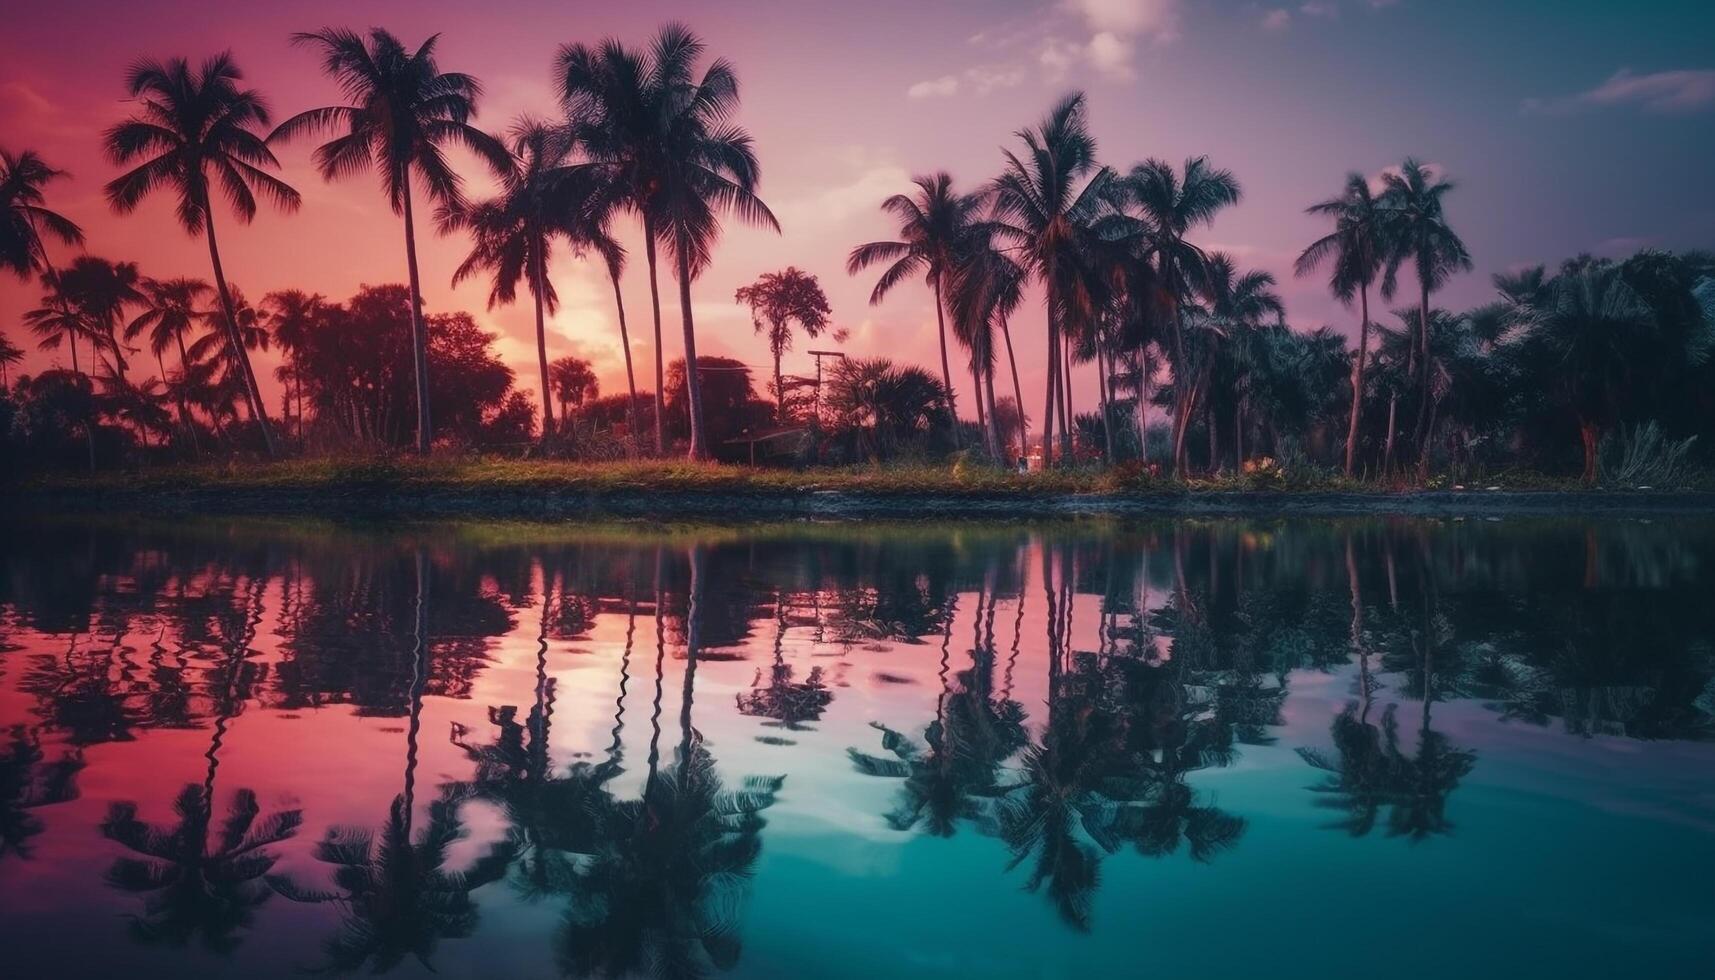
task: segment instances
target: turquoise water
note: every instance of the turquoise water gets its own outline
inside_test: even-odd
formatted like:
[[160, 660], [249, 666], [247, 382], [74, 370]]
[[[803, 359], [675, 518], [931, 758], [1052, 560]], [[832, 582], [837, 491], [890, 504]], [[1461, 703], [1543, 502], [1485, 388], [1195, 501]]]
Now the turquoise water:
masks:
[[1715, 951], [1715, 523], [1346, 521], [697, 527], [204, 521], [181, 523], [49, 521], [0, 528], [0, 970], [8, 976], [288, 976], [311, 970], [464, 976], [1073, 977], [1077, 976], [1708, 977]]

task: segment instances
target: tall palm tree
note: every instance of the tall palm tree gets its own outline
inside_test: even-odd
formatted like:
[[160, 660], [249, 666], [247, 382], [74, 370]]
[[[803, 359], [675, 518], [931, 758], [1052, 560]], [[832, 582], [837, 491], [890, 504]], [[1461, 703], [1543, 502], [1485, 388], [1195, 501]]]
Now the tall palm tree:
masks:
[[549, 376], [554, 394], [560, 405], [563, 420], [569, 419], [571, 411], [597, 396], [599, 391], [598, 381], [588, 361], [568, 355], [557, 359], [550, 365]]
[[427, 339], [416, 250], [412, 179], [418, 179], [434, 203], [454, 209], [463, 205], [462, 183], [443, 153], [447, 144], [460, 144], [474, 152], [499, 174], [507, 173], [512, 159], [502, 142], [470, 125], [482, 89], [475, 78], [462, 73], [440, 71], [434, 53], [440, 35], [431, 35], [413, 53], [388, 31], [372, 27], [367, 38], [346, 28], [327, 28], [294, 34], [292, 42], [318, 50], [323, 55], [323, 71], [337, 82], [349, 103], [307, 110], [283, 121], [268, 138], [272, 142], [325, 131], [336, 134], [314, 152], [321, 176], [328, 181], [356, 174], [367, 166], [377, 170], [390, 205], [404, 220], [417, 400], [417, 452], [428, 453], [433, 433], [429, 402]]
[[1174, 325], [1171, 354], [1174, 375], [1173, 472], [1183, 474], [1186, 464], [1185, 436], [1202, 392], [1196, 386], [1184, 321], [1184, 310], [1202, 276], [1205, 263], [1204, 252], [1185, 238], [1193, 228], [1210, 224], [1220, 211], [1237, 203], [1242, 195], [1239, 183], [1231, 171], [1212, 167], [1205, 156], [1188, 159], [1179, 172], [1168, 162], [1153, 158], [1132, 169], [1123, 187], [1150, 226], [1156, 266], [1174, 306]]
[[[989, 338], [985, 348], [992, 348], [992, 334], [997, 327], [1005, 344], [1014, 390], [1014, 402], [1019, 408], [1019, 459], [1028, 458], [1028, 434], [1016, 357], [1010, 334], [1010, 318], [1021, 303], [1028, 273], [998, 245], [991, 226], [983, 223], [973, 227], [958, 255], [948, 291], [948, 305], [956, 323], [966, 322], [965, 330], [974, 336]], [[993, 391], [993, 352], [978, 358], [973, 344], [973, 362], [988, 361], [986, 383], [988, 390], [990, 439], [999, 455], [999, 419], [995, 417]]]
[[81, 376], [82, 372], [77, 350], [78, 340], [89, 339], [92, 350], [97, 342], [95, 331], [86, 313], [76, 307], [73, 290], [63, 281], [63, 275], [54, 271], [44, 271], [41, 278], [46, 289], [38, 308], [25, 312], [23, 320], [38, 338], [38, 350], [57, 350], [63, 343], [69, 346], [73, 374]]
[[106, 152], [117, 165], [138, 165], [106, 185], [107, 200], [120, 213], [130, 213], [153, 191], [167, 189], [178, 198], [177, 217], [185, 231], [206, 238], [216, 286], [224, 314], [229, 354], [242, 377], [245, 398], [262, 434], [266, 451], [273, 456], [276, 447], [253, 369], [240, 339], [215, 231], [211, 186], [217, 182], [239, 222], [248, 224], [256, 215], [258, 191], [284, 211], [295, 211], [301, 202], [298, 192], [269, 172], [279, 166], [259, 130], [270, 122], [269, 106], [256, 90], [239, 87], [243, 76], [228, 52], [209, 58], [196, 70], [183, 58], [139, 61], [127, 74], [127, 91], [141, 103], [138, 113], [105, 133]]
[[729, 120], [739, 105], [739, 85], [731, 63], [716, 58], [698, 78], [694, 69], [704, 50], [703, 42], [681, 24], [664, 26], [653, 44], [654, 84], [660, 92], [661, 184], [654, 198], [660, 220], [659, 232], [677, 266], [682, 319], [690, 427], [689, 459], [700, 460], [709, 455], [696, 347], [690, 283], [709, 266], [724, 216], [730, 216], [778, 232], [780, 223], [756, 193], [761, 171], [749, 133]]
[[262, 298], [262, 309], [269, 333], [288, 358], [290, 388], [295, 404], [296, 434], [301, 443], [304, 433], [302, 384], [305, 371], [301, 359], [326, 311], [327, 301], [319, 294], [311, 294], [295, 288], [267, 293]]
[[0, 334], [0, 389], [8, 388], [8, 378], [7, 373], [10, 367], [22, 361], [24, 354], [23, 349], [18, 347], [5, 337]]
[[561, 132], [539, 120], [521, 116], [510, 129], [510, 160], [500, 175], [501, 192], [495, 197], [471, 204], [456, 201], [444, 204], [436, 214], [440, 232], [469, 231], [474, 246], [453, 275], [454, 286], [482, 270], [492, 274], [488, 306], [514, 302], [519, 281], [523, 278], [533, 299], [543, 420], [542, 439], [550, 439], [555, 431], [544, 316], [556, 311], [559, 299], [546, 273], [559, 220], [566, 209], [560, 198], [562, 171], [571, 147]]
[[[615, 211], [623, 208], [634, 212], [641, 221], [651, 297], [655, 351], [654, 422], [654, 452], [659, 456], [664, 450], [665, 354], [663, 350], [656, 253], [659, 225], [656, 197], [662, 184], [660, 173], [664, 165], [659, 129], [662, 97], [652, 53], [633, 50], [610, 38], [597, 45], [563, 44], [556, 57], [559, 94], [573, 134], [586, 150], [592, 185], [601, 188], [605, 204], [594, 224], [605, 231]], [[624, 336], [624, 315], [618, 287], [619, 263], [608, 259]], [[630, 366], [629, 344], [625, 344], [628, 370]], [[631, 418], [634, 435], [636, 430], [634, 408]], [[635, 384], [630, 389], [635, 406]]]
[[[1080, 256], [1091, 226], [1109, 210], [1108, 188], [1114, 174], [1095, 163], [1096, 142], [1087, 125], [1083, 93], [1074, 93], [1061, 100], [1037, 126], [1016, 132], [1026, 149], [1022, 156], [1006, 149], [1003, 173], [992, 181], [987, 191], [996, 237], [1015, 252], [1020, 264], [1043, 284], [1047, 311], [1047, 374], [1043, 434], [1044, 460], [1052, 460], [1055, 410], [1060, 391], [1070, 382], [1062, 376], [1062, 330], [1071, 322], [1084, 320], [1092, 313], [1087, 277], [1082, 275]], [[1070, 432], [1062, 432], [1063, 449], [1070, 451]]]
[[[1231, 255], [1213, 251], [1207, 255], [1199, 289], [1208, 323], [1203, 337], [1217, 350], [1201, 359], [1206, 373], [1220, 360], [1223, 347], [1232, 354], [1228, 359], [1241, 365], [1237, 374], [1242, 375], [1256, 358], [1246, 354], [1256, 346], [1250, 339], [1268, 321], [1284, 329], [1285, 307], [1275, 289], [1276, 281], [1271, 273], [1259, 270], [1241, 272]], [[1243, 466], [1242, 427], [1243, 399], [1239, 384], [1235, 383], [1232, 394], [1235, 414], [1236, 465]], [[1210, 468], [1216, 468], [1219, 460], [1217, 420], [1212, 409], [1209, 414]], [[1215, 400], [1211, 391], [1207, 399], [1212, 407]]]
[[42, 238], [44, 233], [68, 246], [81, 245], [85, 239], [81, 228], [69, 219], [45, 206], [44, 186], [54, 180], [67, 176], [66, 172], [52, 168], [36, 153], [28, 150], [16, 153], [0, 147], [0, 267], [24, 279], [51, 269]]
[[829, 325], [831, 307], [815, 276], [792, 266], [780, 272], [765, 273], [752, 283], [739, 288], [735, 294], [735, 301], [750, 306], [755, 332], [766, 333], [774, 366], [774, 386], [777, 402], [776, 419], [781, 425], [786, 423], [785, 388], [781, 367], [783, 354], [792, 347], [792, 321], [810, 338], [818, 337]]
[[1391, 299], [1397, 288], [1397, 271], [1409, 261], [1419, 284], [1419, 332], [1413, 356], [1418, 366], [1417, 386], [1419, 391], [1416, 433], [1419, 478], [1426, 475], [1429, 458], [1429, 351], [1430, 295], [1455, 273], [1473, 268], [1466, 246], [1446, 222], [1443, 198], [1457, 186], [1451, 181], [1438, 178], [1430, 166], [1408, 157], [1398, 173], [1389, 172], [1383, 175], [1384, 189], [1379, 202], [1383, 215], [1386, 268], [1382, 283], [1383, 296]]
[[99, 359], [103, 351], [112, 356], [106, 367], [112, 376], [123, 380], [127, 367], [119, 334], [120, 323], [125, 307], [144, 302], [146, 298], [139, 288], [141, 277], [136, 263], [111, 261], [86, 255], [77, 258], [66, 268], [58, 272], [56, 279], [61, 298], [83, 318], [85, 330], [93, 348], [92, 361]]
[[956, 400], [950, 374], [945, 313], [957, 252], [966, 246], [981, 205], [980, 197], [955, 193], [950, 175], [943, 171], [913, 179], [918, 190], [915, 195], [896, 194], [882, 202], [881, 209], [900, 222], [898, 240], [872, 242], [853, 249], [848, 258], [847, 271], [853, 275], [871, 266], [889, 263], [871, 293], [870, 303], [877, 306], [891, 289], [906, 279], [922, 275], [934, 293], [943, 384], [948, 394], [948, 412], [957, 420]]
[[1308, 245], [1295, 262], [1295, 275], [1306, 276], [1322, 265], [1330, 265], [1329, 290], [1348, 307], [1355, 293], [1360, 303], [1360, 333], [1358, 349], [1351, 370], [1351, 400], [1344, 463], [1345, 476], [1353, 476], [1370, 337], [1369, 292], [1381, 271], [1385, 256], [1383, 217], [1376, 196], [1372, 193], [1368, 179], [1361, 174], [1351, 172], [1340, 195], [1310, 206], [1305, 213], [1333, 218], [1335, 230]]

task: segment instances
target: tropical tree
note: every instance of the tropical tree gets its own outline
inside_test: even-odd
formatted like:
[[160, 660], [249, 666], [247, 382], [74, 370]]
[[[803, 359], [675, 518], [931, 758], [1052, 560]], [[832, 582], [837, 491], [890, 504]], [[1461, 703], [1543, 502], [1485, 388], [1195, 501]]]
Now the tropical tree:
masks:
[[1323, 265], [1329, 266], [1329, 287], [1334, 296], [1349, 307], [1355, 293], [1359, 301], [1360, 317], [1359, 345], [1351, 368], [1351, 402], [1343, 468], [1347, 477], [1353, 476], [1364, 388], [1364, 376], [1369, 356], [1370, 320], [1368, 303], [1369, 291], [1381, 273], [1385, 257], [1383, 215], [1366, 176], [1352, 172], [1339, 196], [1311, 205], [1305, 212], [1334, 219], [1335, 230], [1308, 245], [1295, 262], [1294, 274], [1304, 277]]
[[56, 350], [63, 344], [69, 346], [73, 375], [83, 376], [77, 350], [79, 339], [88, 339], [94, 357], [97, 335], [86, 313], [75, 307], [75, 294], [64, 282], [60, 273], [50, 271], [43, 274], [43, 283], [47, 290], [37, 308], [25, 312], [22, 319], [38, 339], [38, 350]]
[[556, 311], [559, 300], [547, 273], [553, 241], [567, 207], [561, 199], [565, 182], [563, 168], [571, 148], [561, 131], [531, 117], [521, 117], [510, 130], [510, 163], [500, 175], [500, 195], [477, 203], [454, 201], [442, 205], [436, 216], [441, 232], [468, 231], [473, 239], [473, 249], [453, 274], [454, 286], [482, 270], [492, 274], [489, 308], [514, 301], [519, 280], [524, 279], [533, 299], [541, 393], [544, 440], [552, 435], [555, 428], [544, 316]]
[[781, 369], [782, 356], [792, 345], [792, 322], [796, 322], [806, 336], [816, 338], [828, 327], [831, 308], [816, 276], [790, 266], [783, 271], [766, 273], [750, 284], [739, 288], [735, 294], [735, 301], [750, 307], [755, 331], [767, 335], [774, 366], [774, 388], [777, 405], [777, 422], [786, 423], [785, 386]]
[[1429, 462], [1430, 386], [1429, 351], [1430, 295], [1457, 272], [1473, 268], [1466, 246], [1445, 221], [1444, 199], [1457, 185], [1436, 176], [1432, 167], [1407, 157], [1397, 174], [1391, 171], [1383, 175], [1384, 188], [1379, 203], [1382, 216], [1385, 262], [1381, 293], [1390, 300], [1397, 290], [1397, 270], [1409, 263], [1419, 283], [1418, 339], [1413, 355], [1417, 363], [1418, 415], [1416, 433], [1419, 479], [1426, 475]]
[[573, 356], [564, 356], [554, 361], [549, 368], [549, 378], [554, 393], [559, 402], [563, 420], [569, 418], [571, 411], [599, 395], [598, 382], [589, 362]]
[[[1086, 122], [1084, 94], [1075, 93], [1060, 101], [1038, 125], [1015, 133], [1025, 146], [1023, 156], [1006, 149], [1004, 170], [987, 188], [995, 236], [1014, 253], [1021, 266], [1043, 283], [1047, 313], [1047, 370], [1043, 443], [1045, 459], [1052, 460], [1055, 405], [1061, 391], [1069, 385], [1062, 366], [1062, 332], [1069, 324], [1085, 322], [1094, 312], [1089, 283], [1080, 258], [1094, 223], [1111, 209], [1107, 190], [1114, 174], [1095, 163], [1096, 144]], [[1064, 451], [1070, 450], [1070, 433], [1063, 430]]]
[[[656, 356], [656, 452], [663, 451], [665, 368], [657, 274], [656, 245], [665, 244], [678, 266], [686, 364], [697, 364], [689, 284], [708, 265], [722, 215], [733, 214], [745, 221], [778, 230], [778, 222], [754, 192], [760, 172], [748, 133], [728, 120], [738, 106], [738, 83], [730, 62], [717, 58], [698, 79], [695, 69], [705, 45], [684, 25], [670, 24], [662, 28], [646, 53], [633, 51], [610, 39], [597, 46], [566, 45], [556, 61], [562, 102], [601, 186], [641, 218], [650, 281]], [[707, 452], [697, 371], [688, 374], [692, 458], [701, 458]]]
[[948, 305], [954, 320], [956, 333], [971, 353], [973, 371], [982, 373], [988, 401], [987, 426], [992, 452], [999, 456], [1002, 428], [993, 391], [994, 360], [993, 333], [998, 328], [1005, 345], [1014, 390], [1012, 402], [1017, 414], [1020, 460], [1029, 455], [1026, 421], [1022, 411], [1023, 397], [1010, 330], [1010, 318], [1021, 303], [1028, 273], [998, 245], [992, 226], [982, 222], [971, 229], [959, 251], [948, 290]]
[[8, 388], [8, 377], [7, 373], [10, 367], [21, 362], [25, 352], [4, 336], [0, 334], [0, 389]]
[[42, 238], [44, 233], [68, 246], [81, 245], [84, 240], [83, 232], [76, 223], [45, 206], [44, 186], [52, 181], [67, 176], [66, 172], [52, 168], [36, 153], [28, 150], [16, 153], [0, 147], [0, 267], [24, 279], [51, 269]]
[[235, 322], [235, 313], [217, 242], [210, 185], [218, 184], [238, 221], [248, 223], [255, 217], [259, 192], [284, 211], [295, 211], [301, 202], [297, 191], [267, 171], [280, 166], [259, 131], [271, 121], [268, 105], [257, 91], [240, 87], [243, 76], [228, 53], [209, 58], [196, 70], [184, 58], [139, 61], [127, 74], [127, 91], [141, 104], [138, 113], [106, 132], [106, 152], [117, 165], [138, 165], [105, 186], [108, 200], [119, 213], [131, 213], [152, 191], [168, 190], [178, 199], [177, 217], [186, 232], [205, 237], [225, 321], [228, 354], [242, 378], [244, 395], [270, 455], [275, 453], [274, 440], [253, 370]]
[[317, 49], [323, 57], [323, 72], [335, 80], [349, 103], [307, 110], [283, 121], [268, 138], [271, 143], [323, 131], [336, 134], [314, 152], [322, 178], [330, 181], [355, 174], [367, 166], [377, 170], [390, 206], [403, 217], [410, 300], [417, 411], [416, 451], [427, 454], [432, 440], [427, 330], [424, 320], [415, 238], [412, 179], [418, 179], [432, 202], [455, 211], [463, 206], [462, 183], [444, 154], [444, 147], [456, 143], [474, 152], [499, 174], [507, 174], [513, 162], [504, 144], [470, 124], [481, 90], [479, 82], [469, 74], [440, 71], [434, 52], [440, 35], [432, 35], [413, 52], [387, 30], [373, 27], [366, 38], [348, 29], [328, 28], [293, 35], [293, 43]]
[[[1207, 254], [1198, 291], [1203, 302], [1198, 312], [1202, 321], [1189, 342], [1209, 345], [1209, 353], [1196, 356], [1208, 377], [1219, 363], [1226, 362], [1234, 415], [1236, 465], [1243, 467], [1243, 443], [1244, 387], [1253, 366], [1261, 359], [1255, 338], [1268, 317], [1276, 326], [1284, 327], [1285, 306], [1274, 289], [1276, 282], [1272, 274], [1259, 270], [1240, 272], [1234, 259], [1226, 253], [1214, 252]], [[1210, 469], [1219, 467], [1218, 421], [1213, 410], [1216, 400], [1212, 390], [1208, 394], [1209, 416]], [[1211, 387], [1208, 381], [1202, 382], [1206, 390]]]
[[934, 292], [943, 385], [947, 393], [949, 415], [957, 419], [956, 400], [950, 374], [945, 311], [957, 252], [966, 247], [982, 203], [979, 196], [957, 194], [953, 189], [951, 176], [944, 171], [914, 178], [916, 195], [896, 194], [882, 202], [881, 209], [900, 222], [898, 240], [872, 242], [853, 249], [848, 258], [847, 271], [853, 275], [875, 265], [887, 263], [887, 267], [871, 292], [870, 303], [877, 306], [897, 284], [921, 274]]
[[1206, 258], [1202, 250], [1185, 238], [1193, 228], [1210, 224], [1220, 211], [1237, 203], [1242, 193], [1238, 182], [1230, 171], [1212, 167], [1205, 156], [1187, 160], [1179, 172], [1167, 161], [1152, 158], [1132, 169], [1123, 186], [1124, 197], [1136, 205], [1150, 229], [1151, 249], [1162, 284], [1174, 304], [1174, 327], [1170, 352], [1173, 370], [1173, 468], [1182, 474], [1186, 465], [1185, 437], [1200, 397], [1207, 393], [1196, 384], [1202, 365], [1194, 362], [1195, 349], [1188, 341], [1184, 312], [1203, 276]]
[[295, 407], [294, 413], [297, 423], [297, 438], [303, 439], [303, 386], [305, 372], [305, 354], [313, 342], [313, 334], [323, 322], [328, 304], [323, 296], [296, 289], [269, 292], [262, 297], [261, 310], [269, 333], [288, 358], [286, 378]]
[[1545, 301], [1530, 314], [1528, 332], [1521, 344], [1521, 360], [1535, 369], [1555, 406], [1575, 418], [1583, 453], [1583, 481], [1593, 484], [1597, 474], [1597, 452], [1603, 433], [1616, 424], [1628, 388], [1650, 383], [1638, 370], [1649, 346], [1659, 337], [1659, 325], [1650, 307], [1626, 281], [1619, 266], [1597, 265], [1563, 273], [1550, 284]]

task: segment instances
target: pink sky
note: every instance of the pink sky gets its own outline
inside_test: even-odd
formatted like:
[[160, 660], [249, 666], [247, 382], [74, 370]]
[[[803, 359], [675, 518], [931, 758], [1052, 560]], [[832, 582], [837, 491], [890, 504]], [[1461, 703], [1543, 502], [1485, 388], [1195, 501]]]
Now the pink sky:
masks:
[[[735, 356], [761, 369], [769, 358], [732, 291], [760, 273], [793, 264], [821, 276], [851, 353], [933, 364], [936, 320], [927, 289], [905, 286], [879, 308], [866, 304], [873, 277], [847, 277], [843, 258], [854, 244], [893, 235], [877, 205], [919, 173], [946, 168], [969, 190], [999, 169], [999, 148], [1067, 90], [1086, 89], [1103, 162], [1125, 169], [1146, 157], [1203, 154], [1238, 173], [1246, 199], [1199, 238], [1279, 276], [1294, 326], [1354, 325], [1316, 282], [1291, 279], [1290, 259], [1321, 230], [1302, 207], [1336, 191], [1346, 170], [1376, 173], [1409, 154], [1440, 163], [1461, 183], [1449, 210], [1476, 258], [1480, 274], [1458, 279], [1445, 295], [1456, 306], [1482, 301], [1488, 272], [1579, 252], [1710, 244], [1715, 191], [1693, 176], [1713, 140], [1702, 114], [1715, 99], [1709, 56], [1687, 41], [1712, 14], [1679, 3], [1628, 13], [1568, 13], [1550, 6], [1336, 0], [1295, 5], [1179, 0], [951, 0], [865, 4], [734, 2], [706, 8], [696, 4], [307, 2], [265, 7], [166, 0], [156, 3], [64, 2], [10, 13], [0, 49], [0, 146], [34, 149], [75, 177], [51, 187], [52, 204], [85, 226], [92, 254], [138, 261], [147, 276], [209, 275], [205, 246], [180, 232], [164, 197], [121, 219], [108, 212], [100, 187], [117, 172], [98, 152], [100, 131], [127, 114], [121, 77], [137, 56], [204, 55], [229, 48], [280, 116], [338, 98], [309, 52], [289, 46], [290, 32], [331, 25], [388, 27], [410, 45], [439, 30], [441, 68], [475, 73], [488, 90], [477, 123], [501, 132], [519, 112], [554, 112], [550, 62], [559, 44], [614, 35], [639, 45], [665, 20], [683, 19], [737, 66], [744, 93], [741, 121], [754, 134], [763, 167], [762, 194], [782, 221], [783, 235], [733, 227], [694, 292], [701, 353]], [[221, 242], [229, 276], [254, 300], [272, 289], [302, 287], [342, 301], [360, 285], [404, 280], [402, 228], [369, 175], [328, 186], [313, 173], [308, 142], [282, 151], [283, 176], [304, 192], [304, 208], [293, 217], [266, 212], [249, 228], [226, 223]], [[573, 353], [595, 361], [605, 392], [624, 388], [611, 296], [599, 268], [564, 256], [551, 271], [564, 304], [549, 326], [550, 357]], [[424, 231], [419, 239], [426, 301], [431, 310], [468, 309], [501, 335], [500, 353], [533, 389], [532, 315], [525, 305], [485, 311], [486, 284], [447, 284], [465, 245]], [[635, 261], [624, 285], [641, 385], [650, 374], [648, 291], [635, 229], [622, 229]], [[67, 358], [38, 352], [17, 323], [39, 288], [0, 281], [0, 327], [31, 351], [24, 370], [39, 370]], [[1016, 320], [1028, 404], [1039, 401], [1039, 304]], [[667, 357], [679, 356], [676, 293], [663, 281]], [[802, 344], [785, 362], [789, 374], [813, 370]], [[1644, 160], [1658, 168], [1658, 181], [1621, 176]], [[467, 160], [470, 193], [483, 195], [487, 179]], [[1094, 376], [1073, 387], [1091, 404]]]

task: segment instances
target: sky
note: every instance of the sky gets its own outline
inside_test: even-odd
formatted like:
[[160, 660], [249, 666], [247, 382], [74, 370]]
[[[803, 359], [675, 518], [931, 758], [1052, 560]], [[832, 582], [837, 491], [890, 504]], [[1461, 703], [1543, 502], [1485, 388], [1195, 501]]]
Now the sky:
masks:
[[[734, 356], [766, 373], [768, 349], [732, 292], [761, 273], [794, 265], [820, 276], [849, 354], [936, 364], [934, 301], [921, 283], [902, 286], [877, 307], [867, 303], [873, 275], [847, 276], [843, 260], [854, 245], [895, 235], [878, 205], [917, 175], [946, 169], [961, 189], [975, 189], [999, 171], [1001, 150], [1068, 91], [1085, 91], [1100, 161], [1122, 170], [1153, 156], [1175, 161], [1202, 154], [1238, 175], [1244, 198], [1194, 239], [1277, 276], [1293, 327], [1356, 330], [1355, 316], [1329, 297], [1321, 280], [1292, 277], [1292, 258], [1326, 229], [1303, 208], [1335, 194], [1350, 171], [1376, 175], [1412, 155], [1457, 182], [1446, 211], [1477, 264], [1437, 298], [1455, 308], [1487, 300], [1491, 273], [1589, 252], [1620, 257], [1642, 247], [1715, 248], [1715, 4], [1704, 2], [1591, 3], [1577, 0], [1385, 0], [934, 0], [677, 2], [300, 0], [291, 4], [18, 0], [0, 30], [0, 147], [35, 150], [73, 177], [50, 185], [51, 205], [84, 225], [90, 254], [139, 262], [144, 275], [211, 277], [205, 244], [182, 233], [164, 196], [121, 218], [106, 207], [101, 186], [119, 172], [99, 151], [101, 132], [127, 115], [123, 73], [135, 58], [231, 52], [279, 117], [339, 99], [311, 52], [288, 43], [291, 32], [331, 26], [386, 27], [411, 45], [438, 31], [440, 65], [483, 81], [477, 125], [502, 133], [520, 113], [554, 114], [553, 58], [560, 44], [612, 37], [641, 46], [663, 22], [683, 20], [738, 69], [742, 123], [756, 139], [764, 197], [781, 221], [782, 233], [731, 225], [693, 294], [700, 354]], [[300, 212], [220, 226], [224, 266], [250, 299], [295, 286], [342, 301], [360, 286], [405, 280], [403, 229], [370, 173], [328, 185], [314, 173], [307, 140], [281, 149], [282, 175], [304, 194]], [[606, 393], [624, 390], [617, 322], [603, 269], [565, 254], [550, 269], [563, 304], [549, 323], [549, 354], [591, 358]], [[533, 322], [529, 304], [487, 310], [485, 283], [449, 284], [467, 243], [418, 229], [425, 301], [430, 311], [469, 310], [501, 337], [497, 348], [526, 388], [535, 389]], [[647, 388], [654, 353], [639, 235], [629, 224], [619, 230], [634, 259], [623, 284], [640, 387]], [[40, 288], [0, 278], [0, 328], [28, 351], [24, 371], [69, 364], [65, 352], [38, 352], [19, 322]], [[1039, 398], [1040, 301], [1014, 320], [1028, 405]], [[676, 290], [663, 269], [663, 329], [668, 359], [681, 356]], [[457, 156], [473, 198], [493, 188], [475, 161]], [[784, 364], [788, 374], [814, 371], [801, 340]], [[1094, 374], [1080, 368], [1073, 396], [1093, 404]], [[273, 353], [257, 366], [272, 386]]]

